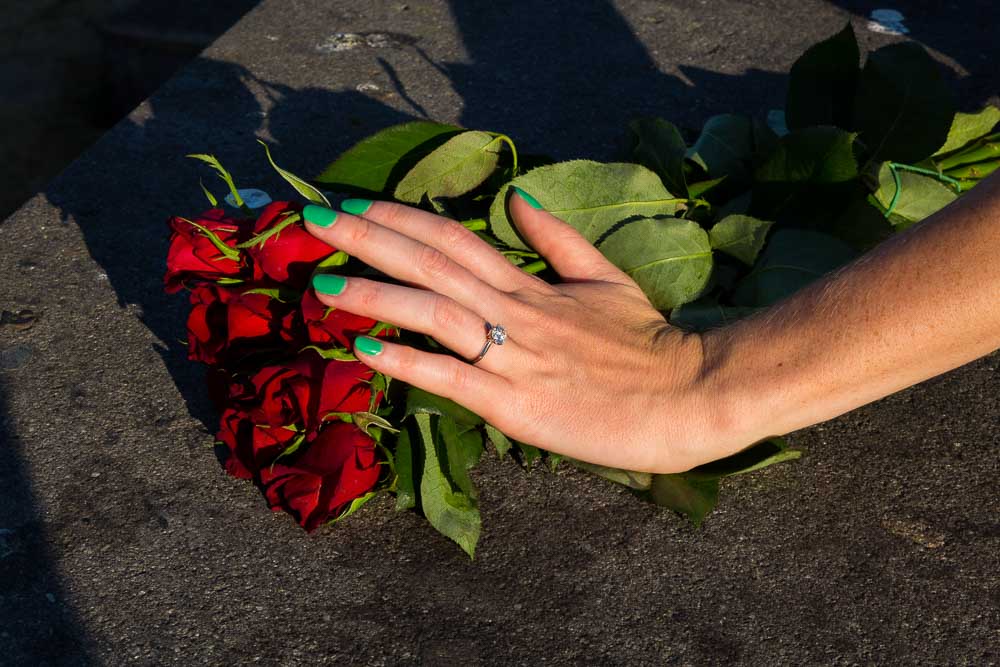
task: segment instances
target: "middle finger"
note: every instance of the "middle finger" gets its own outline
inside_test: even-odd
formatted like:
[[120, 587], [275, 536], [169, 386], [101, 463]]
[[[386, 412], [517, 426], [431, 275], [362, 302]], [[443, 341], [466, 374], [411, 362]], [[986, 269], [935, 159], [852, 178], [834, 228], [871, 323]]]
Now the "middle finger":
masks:
[[313, 221], [305, 220], [311, 232], [319, 239], [358, 258], [367, 264], [402, 281], [419, 285], [450, 298], [487, 319], [502, 316], [509, 297], [484, 282], [439, 250], [366, 219], [337, 211], [324, 226], [317, 224], [321, 219], [314, 216]]

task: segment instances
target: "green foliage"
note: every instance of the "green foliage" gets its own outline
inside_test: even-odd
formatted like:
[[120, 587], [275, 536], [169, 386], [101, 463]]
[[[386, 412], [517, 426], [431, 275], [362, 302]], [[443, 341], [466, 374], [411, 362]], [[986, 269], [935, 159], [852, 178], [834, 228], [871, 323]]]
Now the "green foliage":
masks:
[[798, 459], [802, 452], [790, 449], [782, 438], [773, 438], [757, 444], [729, 457], [681, 473], [653, 475], [649, 489], [649, 495], [652, 501], [661, 506], [666, 507], [684, 515], [698, 528], [706, 515], [713, 510], [718, 500], [720, 480], [726, 477], [747, 473], [778, 463]]
[[478, 131], [467, 131], [452, 137], [417, 163], [402, 179], [396, 187], [394, 195], [396, 199], [409, 203], [419, 203], [425, 196], [432, 200], [441, 197], [456, 197], [470, 191], [483, 182], [497, 167], [502, 139], [489, 133]]
[[959, 149], [987, 134], [1000, 122], [1000, 108], [989, 105], [979, 112], [970, 114], [959, 112], [955, 114], [945, 142], [934, 154], [935, 158], [942, 156]]
[[[870, 54], [863, 66], [851, 25], [806, 51], [791, 68], [786, 109], [773, 114], [780, 137], [762, 121], [734, 113], [710, 117], [691, 147], [672, 123], [658, 118], [638, 119], [629, 125], [631, 163], [557, 162], [543, 155], [519, 155], [507, 136], [421, 120], [388, 128], [357, 144], [326, 168], [316, 181], [328, 189], [396, 199], [458, 219], [524, 270], [557, 281], [545, 260], [527, 248], [509, 213], [509, 189], [514, 184], [531, 194], [547, 211], [572, 226], [639, 284], [654, 305], [670, 316], [671, 324], [696, 332], [724, 326], [772, 306], [907, 227], [940, 210], [1000, 166], [1000, 135], [990, 135], [1000, 119], [1000, 109], [991, 106], [975, 114], [957, 113], [936, 62], [913, 42], [889, 45]], [[501, 460], [509, 455], [529, 470], [541, 458], [553, 469], [562, 458], [513, 440], [470, 411], [447, 399], [381, 379], [386, 396], [404, 390], [406, 399], [375, 415], [357, 417], [365, 427], [377, 425], [394, 473], [381, 489], [396, 492], [396, 508], [421, 511], [432, 525], [472, 555], [481, 529], [477, 490], [470, 475], [489, 439]], [[697, 526], [716, 504], [722, 479], [799, 457], [783, 441], [774, 438], [725, 459], [679, 474], [657, 475], [612, 469], [569, 459], [572, 464], [632, 489], [636, 494], [685, 515]], [[194, 155], [214, 167], [240, 202], [231, 177], [211, 155]], [[278, 170], [308, 198], [317, 201], [315, 187]], [[348, 350], [314, 348], [329, 359], [354, 359]], [[228, 258], [239, 253], [206, 234]], [[349, 258], [338, 252], [323, 265], [341, 265]], [[298, 218], [291, 216], [268, 232], [273, 235]], [[241, 244], [241, 248], [270, 238], [264, 234]], [[393, 439], [391, 424], [402, 429]]]
[[854, 94], [859, 74], [859, 48], [850, 22], [841, 32], [809, 48], [791, 67], [785, 114], [787, 126], [792, 131], [813, 126], [835, 126], [845, 129], [850, 129]]
[[736, 258], [748, 265], [752, 265], [764, 244], [767, 233], [773, 223], [748, 216], [735, 214], [727, 216], [714, 225], [709, 231], [709, 238], [712, 249], [723, 252]]
[[875, 161], [888, 160], [915, 164], [934, 154], [946, 141], [955, 113], [955, 108], [951, 92], [940, 73], [940, 65], [919, 45], [911, 41], [883, 47], [870, 55], [861, 74], [854, 105], [854, 129], [858, 130], [871, 159]]
[[489, 213], [489, 222], [493, 235], [511, 248], [523, 250], [529, 249], [516, 231], [507, 209], [507, 197], [510, 185], [517, 185], [537, 199], [545, 210], [571, 225], [592, 242], [596, 242], [619, 223], [631, 219], [661, 215], [673, 215], [687, 202], [668, 191], [657, 174], [640, 165], [621, 163], [604, 164], [586, 160], [575, 160], [539, 167], [515, 178], [501, 188], [493, 200]]
[[856, 256], [856, 252], [844, 242], [821, 232], [799, 229], [778, 229], [773, 234], [767, 246], [749, 274], [740, 281], [735, 290], [733, 300], [735, 305], [753, 307], [769, 306], [789, 296], [810, 283], [851, 260]]
[[873, 193], [879, 204], [893, 215], [889, 218], [893, 223], [908, 226], [931, 215], [956, 199], [958, 195], [951, 189], [935, 178], [918, 173], [902, 170], [896, 170], [888, 163], [883, 163], [878, 173], [878, 189]]
[[600, 246], [601, 251], [608, 259], [636, 281], [656, 308], [666, 310], [696, 298], [707, 285], [712, 266], [712, 251], [708, 234], [695, 222], [673, 218], [658, 219], [643, 218], [626, 224], [610, 234]]
[[451, 125], [427, 121], [414, 121], [405, 124], [389, 127], [363, 140], [344, 153], [332, 163], [316, 178], [317, 182], [333, 190], [339, 190], [355, 194], [376, 195], [391, 192], [396, 184], [411, 167], [453, 135], [461, 132], [461, 128]]
[[264, 148], [267, 159], [274, 170], [294, 188], [302, 196], [316, 204], [330, 207], [330, 203], [322, 192], [304, 180], [292, 173], [278, 166], [272, 158], [269, 148], [265, 142], [257, 140]]
[[659, 175], [668, 191], [681, 196], [688, 196], [688, 187], [684, 170], [684, 164], [687, 147], [678, 129], [667, 121], [657, 118], [634, 120], [629, 126], [633, 147], [631, 152], [636, 161]]

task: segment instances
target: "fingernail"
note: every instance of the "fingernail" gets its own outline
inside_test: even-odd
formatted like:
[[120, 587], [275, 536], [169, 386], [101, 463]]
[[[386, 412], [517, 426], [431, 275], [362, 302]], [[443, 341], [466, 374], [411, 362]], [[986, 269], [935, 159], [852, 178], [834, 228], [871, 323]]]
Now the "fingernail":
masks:
[[382, 342], [376, 339], [369, 337], [359, 337], [355, 339], [354, 344], [355, 350], [367, 355], [376, 356], [382, 352], [384, 347]]
[[325, 228], [333, 225], [336, 220], [337, 212], [331, 209], [311, 204], [304, 207], [303, 212], [303, 216], [306, 221], [317, 226]]
[[533, 197], [518, 186], [511, 186], [519, 196], [525, 200], [532, 208], [537, 209], [542, 209], [542, 205]]
[[328, 295], [338, 295], [342, 293], [346, 286], [346, 279], [341, 276], [330, 274], [319, 274], [313, 277], [312, 283], [315, 290], [320, 293]]
[[351, 214], [360, 216], [367, 212], [371, 206], [373, 202], [367, 199], [358, 199], [352, 198], [343, 201], [340, 206], [342, 210]]

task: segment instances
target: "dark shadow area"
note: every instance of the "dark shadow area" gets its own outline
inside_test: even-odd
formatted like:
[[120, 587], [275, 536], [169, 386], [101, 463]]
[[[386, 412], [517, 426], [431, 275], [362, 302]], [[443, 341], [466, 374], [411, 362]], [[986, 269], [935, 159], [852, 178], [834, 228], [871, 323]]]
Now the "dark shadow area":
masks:
[[[266, 128], [276, 162], [302, 176], [312, 175], [320, 163], [381, 128], [420, 116], [422, 108], [413, 100], [405, 114], [361, 92], [291, 87], [276, 81], [264, 81], [239, 65], [198, 57], [151, 100], [149, 110], [118, 125], [107, 139], [114, 144], [115, 163], [98, 164], [85, 155], [44, 191], [49, 201], [78, 226], [93, 260], [103, 269], [121, 304], [134, 307], [144, 325], [164, 344], [158, 350], [189, 410], [212, 433], [218, 425], [205, 388], [203, 367], [186, 360], [185, 321], [189, 307], [183, 297], [164, 295], [161, 282], [168, 241], [166, 221], [173, 214], [191, 215], [209, 207], [198, 189], [199, 177], [220, 197], [225, 190], [206, 168], [182, 156], [192, 152], [214, 153], [233, 174], [239, 186], [262, 188], [276, 199], [298, 197], [268, 166], [254, 138]], [[451, 8], [469, 55], [469, 63], [436, 63], [464, 102], [462, 125], [509, 133], [526, 151], [548, 153], [559, 159], [583, 157], [606, 160], [619, 157], [620, 141], [630, 118], [658, 114], [693, 132], [711, 114], [736, 111], [758, 115], [783, 104], [785, 75], [752, 69], [737, 77], [687, 65], [682, 70], [690, 83], [658, 70], [652, 58], [610, 1], [576, 3], [566, 12], [565, 3], [538, 1], [518, 3], [516, 9], [505, 3], [453, 0]], [[19, 463], [17, 439], [3, 421], [0, 476], [6, 490], [0, 510], [0, 535], [0, 628], [0, 650], [9, 644], [33, 658], [28, 664], [52, 664], [83, 646], [83, 632], [63, 606], [26, 474]], [[996, 76], [975, 60], [988, 46], [959, 33], [929, 44], [955, 58], [972, 73], [970, 88], [960, 90], [961, 99], [978, 99], [974, 90], [996, 86]], [[411, 99], [390, 63], [381, 62], [404, 102]], [[916, 11], [911, 26], [913, 38], [925, 40]], [[420, 43], [399, 45], [421, 59]], [[18, 550], [3, 558], [8, 541]], [[266, 110], [259, 99], [271, 100]]]
[[[50, 543], [33, 494], [30, 480], [19, 456], [20, 443], [8, 415], [4, 393], [0, 382], [0, 517], [0, 664], [73, 667], [89, 664], [86, 634], [64, 595], [59, 576], [52, 566]], [[16, 372], [17, 366], [32, 353], [30, 349], [17, 343], [15, 336], [0, 332], [3, 345], [0, 351], [0, 381], [6, 372]]]

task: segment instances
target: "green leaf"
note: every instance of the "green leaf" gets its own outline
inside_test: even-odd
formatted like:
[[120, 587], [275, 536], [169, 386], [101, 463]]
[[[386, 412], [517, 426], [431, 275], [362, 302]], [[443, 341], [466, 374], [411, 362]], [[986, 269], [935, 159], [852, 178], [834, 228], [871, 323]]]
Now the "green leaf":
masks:
[[698, 528], [707, 514], [713, 510], [717, 503], [719, 491], [719, 479], [703, 479], [690, 477], [686, 472], [677, 474], [657, 474], [652, 477], [650, 492], [651, 498], [657, 505], [668, 508], [684, 515], [693, 523]]
[[378, 495], [378, 491], [369, 491], [369, 492], [351, 501], [351, 502], [347, 509], [328, 523], [332, 525], [344, 519], [358, 511], [360, 508]]
[[277, 288], [252, 288], [243, 292], [244, 295], [255, 294], [260, 294], [283, 303], [292, 303], [301, 301], [302, 293], [295, 290], [284, 288]]
[[834, 127], [825, 126], [808, 128], [794, 131], [780, 139], [774, 151], [767, 160], [757, 168], [755, 176], [758, 181], [769, 183], [838, 183], [852, 180], [858, 176], [858, 169], [853, 152], [853, 144], [856, 135]]
[[354, 412], [351, 416], [354, 424], [367, 435], [371, 436], [368, 429], [373, 426], [386, 430], [393, 433], [399, 433], [400, 431], [392, 426], [391, 422], [380, 416], [371, 412]]
[[207, 237], [214, 247], [225, 257], [231, 260], [238, 260], [240, 254], [238, 249], [228, 246], [213, 232], [205, 227], [186, 218], [178, 218], [197, 228], [203, 235]]
[[268, 145], [263, 141], [258, 139], [258, 142], [264, 147], [266, 156], [270, 164], [279, 175], [292, 185], [294, 189], [307, 199], [317, 204], [330, 207], [330, 203], [323, 193], [304, 180], [277, 165], [271, 155]]
[[470, 191], [482, 183], [496, 168], [503, 139], [483, 131], [466, 131], [453, 137], [418, 162], [403, 178], [396, 187], [394, 195], [397, 200], [417, 204], [425, 196], [433, 200], [438, 197], [456, 197]]
[[714, 179], [693, 183], [688, 186], [688, 194], [690, 198], [695, 199], [700, 197], [724, 181], [725, 181], [725, 176]]
[[498, 429], [487, 423], [485, 426], [485, 431], [490, 441], [494, 446], [497, 452], [498, 458], [501, 459], [509, 452], [512, 446], [510, 439]]
[[845, 27], [835, 35], [810, 47], [791, 67], [786, 106], [786, 122], [790, 130], [823, 125], [836, 126], [846, 129], [851, 129], [852, 104], [859, 73], [859, 47], [851, 24], [847, 23]]
[[632, 120], [629, 126], [633, 143], [632, 155], [635, 160], [659, 175], [668, 191], [683, 196], [688, 194], [688, 188], [684, 172], [684, 163], [687, 147], [679, 131], [673, 124], [658, 118]]
[[860, 131], [860, 139], [867, 148], [872, 161], [889, 160], [914, 164], [934, 154], [946, 141], [955, 112], [951, 90], [941, 76], [940, 67], [918, 43], [904, 42], [882, 47], [869, 56], [859, 81], [854, 108], [854, 127]]
[[421, 159], [443, 143], [449, 137], [461, 132], [461, 127], [426, 121], [414, 121], [387, 128], [363, 140], [345, 152], [316, 178], [317, 182], [331, 189], [371, 194], [382, 194], [392, 190], [401, 177]]
[[549, 470], [554, 473], [559, 465], [566, 457], [563, 455], [550, 453], [547, 459], [549, 466]]
[[839, 215], [831, 218], [818, 225], [815, 229], [831, 235], [845, 242], [858, 251], [865, 252], [893, 235], [896, 231], [885, 216], [883, 210], [865, 186], [858, 181], [844, 199], [846, 203]]
[[713, 299], [699, 299], [699, 300], [681, 305], [671, 311], [669, 320], [671, 324], [689, 331], [701, 332], [722, 327], [758, 312], [761, 308], [749, 307], [727, 306], [721, 305]]
[[652, 473], [631, 471], [598, 465], [571, 458], [565, 456], [566, 460], [576, 467], [611, 481], [634, 489], [643, 490], [650, 489]]
[[890, 209], [897, 218], [909, 223], [918, 222], [931, 215], [956, 199], [958, 195], [951, 189], [934, 178], [904, 170], [896, 170], [899, 181], [899, 189], [888, 163], [883, 163], [879, 171], [879, 179], [878, 188], [874, 194], [877, 201], [886, 210]]
[[729, 215], [718, 222], [709, 231], [709, 238], [712, 248], [732, 256], [748, 265], [752, 265], [764, 244], [767, 233], [773, 223], [743, 215]]
[[733, 295], [734, 304], [742, 306], [768, 306], [792, 294], [827, 273], [852, 260], [857, 254], [855, 250], [835, 237], [815, 231], [799, 229], [779, 229], [774, 232], [751, 273], [738, 284]]
[[675, 218], [658, 219], [644, 218], [625, 225], [610, 234], [600, 247], [601, 252], [613, 263], [636, 281], [656, 308], [665, 311], [696, 298], [707, 285], [712, 267], [712, 252], [707, 233], [696, 223]]
[[446, 417], [437, 417], [436, 422], [438, 441], [445, 448], [441, 459], [447, 461], [447, 468], [444, 472], [454, 487], [472, 499], [478, 498], [478, 493], [468, 473], [479, 461], [484, 450], [483, 432], [475, 427], [461, 427], [453, 419]]
[[203, 192], [213, 208], [218, 207], [218, 201], [216, 197], [208, 190], [201, 179], [199, 179], [199, 183]]
[[802, 451], [790, 449], [784, 438], [778, 437], [773, 437], [757, 443], [737, 453], [719, 460], [708, 463], [693, 469], [684, 474], [701, 479], [715, 479], [749, 473], [782, 462], [799, 459]]
[[749, 165], [756, 152], [753, 122], [748, 117], [735, 114], [724, 114], [711, 117], [706, 122], [698, 139], [687, 153], [687, 157], [700, 166], [711, 179], [726, 177], [732, 181], [743, 181], [749, 174]]
[[972, 141], [990, 133], [993, 127], [1000, 123], [1000, 108], [989, 105], [979, 112], [970, 114], [959, 112], [955, 113], [945, 143], [935, 152], [934, 157], [940, 156], [961, 148]]
[[753, 445], [742, 451], [728, 457], [698, 467], [686, 472], [677, 474], [654, 475], [650, 487], [650, 495], [655, 503], [683, 514], [698, 528], [706, 515], [713, 510], [717, 503], [719, 491], [719, 479], [755, 471], [774, 464], [800, 458], [801, 451], [789, 449], [783, 438], [774, 437]]
[[222, 166], [220, 162], [214, 155], [206, 154], [188, 154], [186, 157], [204, 162], [214, 169], [220, 178], [225, 182], [229, 189], [236, 206], [247, 211], [249, 210], [241, 197], [230, 173]]
[[[441, 460], [437, 443], [439, 436], [434, 433], [433, 421], [447, 418], [421, 413], [413, 416], [417, 426], [418, 440], [411, 440], [414, 458], [422, 456], [423, 461], [422, 472], [419, 483], [419, 495], [421, 509], [431, 525], [440, 532], [454, 541], [472, 558], [480, 535], [481, 527], [481, 518], [474, 498], [453, 488], [445, 472], [448, 468], [448, 462]], [[417, 452], [417, 442], [420, 446]]]
[[346, 349], [337, 347], [331, 348], [324, 348], [314, 345], [303, 346], [300, 351], [308, 350], [312, 350], [318, 353], [323, 359], [343, 361], [357, 361], [356, 357], [353, 353]]
[[395, 461], [396, 481], [396, 510], [401, 511], [415, 507], [417, 501], [415, 485], [415, 479], [420, 479], [422, 472], [422, 465], [414, 468], [413, 448], [411, 443], [412, 433], [418, 429], [417, 424], [413, 423], [401, 430], [397, 438], [394, 457]]
[[530, 469], [535, 461], [541, 458], [541, 450], [537, 447], [520, 442], [516, 442], [519, 451], [522, 459], [523, 465], [525, 469]]
[[623, 221], [643, 216], [672, 215], [686, 204], [686, 199], [678, 198], [669, 192], [655, 173], [640, 165], [623, 163], [606, 164], [584, 160], [575, 160], [536, 168], [514, 179], [499, 191], [490, 207], [489, 220], [493, 234], [502, 242], [515, 249], [529, 250], [512, 223], [507, 210], [507, 193], [511, 184], [520, 187], [537, 199], [545, 210], [571, 225], [591, 242], [596, 242], [610, 230]]
[[458, 424], [466, 426], [477, 426], [483, 423], [482, 418], [467, 409], [448, 399], [430, 393], [416, 387], [410, 386], [407, 392], [405, 416], [420, 414], [429, 414], [445, 416], [455, 420]]

